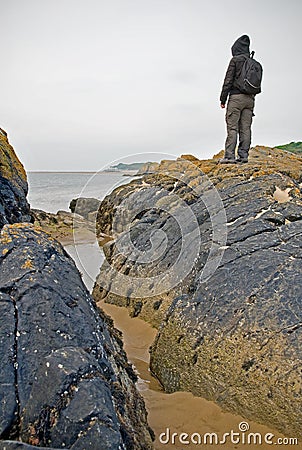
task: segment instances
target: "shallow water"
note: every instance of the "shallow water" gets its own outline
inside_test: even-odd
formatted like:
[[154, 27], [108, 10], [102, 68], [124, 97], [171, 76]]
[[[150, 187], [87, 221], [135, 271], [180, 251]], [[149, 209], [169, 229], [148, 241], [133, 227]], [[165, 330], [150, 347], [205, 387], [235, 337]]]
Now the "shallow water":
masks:
[[[225, 412], [214, 403], [198, 397], [194, 397], [191, 393], [181, 392], [170, 394], [165, 393], [158, 382], [151, 374], [149, 370], [149, 348], [155, 338], [156, 330], [139, 318], [130, 318], [126, 309], [102, 302], [98, 305], [103, 308], [105, 312], [113, 318], [115, 326], [123, 333], [124, 346], [130, 362], [134, 365], [139, 376], [138, 387], [144, 398], [148, 412], [149, 423], [156, 434], [155, 449], [192, 449], [196, 448], [213, 449], [213, 447], [231, 450], [258, 449], [269, 450], [277, 442], [277, 438], [281, 437], [280, 433], [231, 413]], [[90, 289], [97, 274], [103, 257], [99, 249], [88, 244], [82, 244], [77, 252], [70, 246], [66, 249], [75, 259], [82, 272], [83, 264], [90, 275], [84, 279]], [[198, 433], [202, 436], [206, 433], [216, 433], [221, 442], [224, 433], [239, 432], [239, 424], [243, 422], [249, 426], [249, 431], [234, 436], [233, 440], [240, 439], [239, 443], [232, 443], [229, 436], [226, 443], [214, 444], [209, 443], [200, 445], [191, 444], [181, 444], [179, 440], [180, 433], [187, 433], [190, 437], [182, 437], [185, 441], [191, 437], [193, 433]], [[248, 433], [261, 433], [262, 444], [244, 444], [241, 440], [248, 439]], [[267, 432], [276, 435], [272, 439], [273, 444], [265, 444], [264, 439]], [[302, 445], [278, 445], [278, 449], [289, 448], [302, 449]], [[166, 433], [161, 437], [164, 443], [167, 439], [167, 429], [171, 430], [168, 444], [164, 444], [159, 441], [160, 433]], [[172, 442], [171, 433], [177, 433], [174, 445]], [[76, 257], [80, 253], [82, 263]]]
[[82, 275], [82, 278], [89, 291], [91, 292], [97, 275], [101, 266], [102, 262], [104, 258], [103, 253], [100, 249], [98, 245], [97, 241], [93, 242], [75, 245], [73, 244], [64, 245], [65, 249], [68, 253], [74, 260], [78, 268]]

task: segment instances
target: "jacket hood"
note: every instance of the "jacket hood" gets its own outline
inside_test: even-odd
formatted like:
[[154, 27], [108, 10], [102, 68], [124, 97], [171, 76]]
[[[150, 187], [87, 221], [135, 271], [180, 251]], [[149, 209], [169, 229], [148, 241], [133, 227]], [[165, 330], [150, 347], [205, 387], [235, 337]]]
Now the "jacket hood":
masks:
[[234, 56], [240, 55], [243, 54], [248, 54], [249, 56], [250, 52], [249, 46], [250, 44], [250, 40], [249, 36], [245, 35], [243, 35], [237, 39], [231, 48], [232, 54]]

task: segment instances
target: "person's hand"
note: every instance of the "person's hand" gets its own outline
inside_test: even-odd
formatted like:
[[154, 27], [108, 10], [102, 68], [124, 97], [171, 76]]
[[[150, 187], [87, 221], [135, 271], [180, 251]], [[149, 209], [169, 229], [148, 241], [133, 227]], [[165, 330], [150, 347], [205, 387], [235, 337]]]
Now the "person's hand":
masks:
[[223, 110], [225, 108], [225, 104], [223, 104], [221, 103], [220, 105]]

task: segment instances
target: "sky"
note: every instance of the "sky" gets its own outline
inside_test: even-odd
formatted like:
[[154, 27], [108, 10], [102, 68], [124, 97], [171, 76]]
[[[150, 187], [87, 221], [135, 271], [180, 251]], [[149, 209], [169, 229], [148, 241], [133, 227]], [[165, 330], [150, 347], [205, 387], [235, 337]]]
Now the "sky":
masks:
[[224, 148], [225, 136], [225, 112], [220, 108], [219, 97], [226, 69], [231, 57], [231, 44], [244, 33], [251, 37], [251, 47], [264, 69], [262, 92], [256, 99], [252, 145], [265, 145], [272, 146], [302, 139], [301, 120], [302, 84], [301, 34], [302, 0], [255, 0], [251, 2], [210, 0], [0, 0], [1, 14], [0, 40], [1, 44], [1, 81], [0, 126], [8, 132], [10, 141], [27, 170], [96, 170], [126, 157], [128, 161], [143, 160], [144, 156], [135, 156], [149, 152], [176, 155], [190, 153], [200, 158], [207, 158]]

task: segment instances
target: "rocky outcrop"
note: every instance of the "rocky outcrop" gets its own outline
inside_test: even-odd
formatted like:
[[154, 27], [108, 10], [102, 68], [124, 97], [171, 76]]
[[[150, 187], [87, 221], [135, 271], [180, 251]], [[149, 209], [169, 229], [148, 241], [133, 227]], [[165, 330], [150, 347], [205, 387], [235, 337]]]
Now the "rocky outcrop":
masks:
[[94, 297], [128, 307], [131, 314], [143, 318], [159, 328], [158, 334], [151, 351], [151, 369], [167, 391], [186, 390], [215, 401], [224, 408], [276, 428], [289, 435], [300, 436], [301, 408], [302, 334], [302, 287], [300, 282], [302, 247], [302, 203], [301, 198], [302, 158], [277, 149], [257, 147], [252, 150], [249, 164], [225, 166], [217, 164], [218, 154], [213, 160], [199, 161], [188, 155], [177, 161], [162, 161], [156, 174], [146, 176], [116, 190], [102, 202], [99, 211], [97, 232], [111, 234], [115, 240], [104, 246], [106, 258], [94, 289]]
[[142, 175], [155, 173], [158, 169], [159, 167], [159, 163], [155, 162], [146, 162], [141, 166], [137, 172], [137, 175]]
[[28, 448], [25, 444], [56, 449], [66, 448], [80, 450], [85, 448], [120, 449], [151, 449], [152, 445], [143, 401], [135, 387], [136, 376], [128, 362], [118, 332], [112, 328], [110, 333], [105, 317], [101, 316], [83, 283], [81, 277], [72, 260], [57, 241], [30, 225], [5, 225], [2, 231], [0, 241], [0, 306], [2, 322], [0, 337], [1, 344], [0, 389], [1, 400], [0, 421], [0, 435], [3, 449]]
[[[96, 221], [98, 214], [98, 212], [101, 202], [100, 200], [93, 198], [84, 198], [80, 197], [71, 201], [69, 207], [73, 214], [73, 224], [72, 231], [76, 242], [80, 242], [82, 240], [86, 240], [86, 242], [89, 240], [95, 241], [96, 235]], [[102, 246], [113, 239], [110, 234], [99, 232], [97, 235], [97, 239], [100, 246]], [[82, 227], [80, 217], [83, 217], [86, 222], [86, 226]]]
[[21, 163], [17, 157], [12, 147], [9, 143], [6, 132], [0, 128], [0, 230], [4, 224], [22, 222], [30, 222], [31, 220], [29, 205], [26, 199], [28, 189], [26, 173]]
[[94, 242], [95, 238], [95, 225], [80, 215], [64, 211], [59, 211], [55, 214], [35, 209], [31, 209], [31, 214], [33, 218], [35, 226], [40, 227], [54, 238], [64, 245], [72, 244], [74, 242], [78, 244], [82, 242]]
[[[13, 441], [0, 441], [0, 450], [33, 450], [37, 449], [37, 447], [22, 443], [23, 442]], [[48, 449], [49, 450], [49, 447], [39, 447], [40, 450], [44, 450]], [[53, 450], [61, 450], [59, 449], [50, 449]]]
[[93, 222], [95, 222], [95, 218], [101, 201], [97, 199], [93, 198], [87, 198], [82, 197], [75, 199], [71, 200], [69, 207], [72, 213], [75, 213], [80, 215], [84, 217], [84, 218]]

